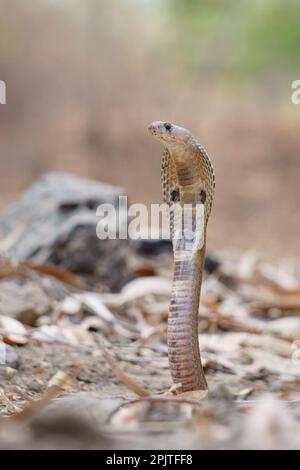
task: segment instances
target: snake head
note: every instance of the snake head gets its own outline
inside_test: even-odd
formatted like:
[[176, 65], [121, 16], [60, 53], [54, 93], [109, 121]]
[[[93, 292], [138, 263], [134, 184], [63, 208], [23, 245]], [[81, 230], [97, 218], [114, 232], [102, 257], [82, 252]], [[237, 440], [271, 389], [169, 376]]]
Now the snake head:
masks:
[[168, 148], [172, 149], [177, 148], [184, 148], [190, 141], [192, 137], [191, 133], [186, 129], [168, 122], [156, 121], [151, 123], [148, 127], [150, 134], [157, 140], [164, 144]]

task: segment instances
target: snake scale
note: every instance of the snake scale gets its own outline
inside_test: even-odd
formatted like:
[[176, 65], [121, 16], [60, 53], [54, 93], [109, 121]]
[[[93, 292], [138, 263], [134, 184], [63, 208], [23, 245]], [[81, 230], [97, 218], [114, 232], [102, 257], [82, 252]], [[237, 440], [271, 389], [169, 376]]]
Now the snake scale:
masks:
[[[170, 226], [170, 232], [173, 244], [174, 262], [174, 274], [168, 321], [168, 330], [167, 335], [169, 363], [173, 381], [179, 392], [186, 392], [198, 390], [207, 390], [207, 384], [201, 362], [198, 335], [198, 316], [206, 243], [206, 230], [214, 196], [215, 182], [214, 171], [206, 150], [200, 145], [189, 131], [183, 128], [167, 122], [155, 121], [148, 126], [149, 133], [164, 145], [164, 151], [162, 161], [162, 181], [163, 197], [169, 208]], [[190, 231], [185, 232], [186, 222], [185, 215], [185, 208], [189, 208], [190, 219], [188, 217]]]

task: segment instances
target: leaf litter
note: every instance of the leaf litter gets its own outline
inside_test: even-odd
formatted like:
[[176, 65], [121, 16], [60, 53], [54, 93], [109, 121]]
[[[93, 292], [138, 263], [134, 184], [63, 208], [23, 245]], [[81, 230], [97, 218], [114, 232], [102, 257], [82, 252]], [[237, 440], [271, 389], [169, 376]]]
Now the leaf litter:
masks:
[[[167, 358], [166, 331], [172, 272], [171, 257], [168, 269], [160, 270], [159, 256], [152, 277], [139, 259], [139, 277], [129, 282], [118, 293], [100, 292], [88, 287], [84, 280], [66, 271], [26, 262], [18, 263], [6, 258], [1, 258], [0, 269], [1, 282], [9, 282], [18, 290], [18, 283], [37, 282], [49, 299], [50, 309], [38, 315], [28, 324], [6, 315], [0, 315], [0, 353], [13, 346], [18, 359], [12, 368], [4, 360], [0, 366], [0, 446], [35, 448], [47, 447], [122, 448], [300, 448], [300, 285], [299, 266], [292, 262], [268, 263], [255, 253], [246, 253], [239, 258], [219, 253], [217, 270], [206, 274], [203, 284], [199, 317], [200, 347], [209, 388], [208, 396], [197, 393], [178, 394], [171, 382]], [[67, 425], [71, 413], [94, 438], [88, 441], [79, 433], [72, 434]], [[43, 434], [37, 438], [36, 429], [43, 427]], [[57, 439], [63, 423], [63, 439]], [[20, 434], [20, 423], [27, 432]], [[55, 404], [55, 419], [50, 417]], [[109, 409], [109, 413], [103, 413], [103, 407]]]

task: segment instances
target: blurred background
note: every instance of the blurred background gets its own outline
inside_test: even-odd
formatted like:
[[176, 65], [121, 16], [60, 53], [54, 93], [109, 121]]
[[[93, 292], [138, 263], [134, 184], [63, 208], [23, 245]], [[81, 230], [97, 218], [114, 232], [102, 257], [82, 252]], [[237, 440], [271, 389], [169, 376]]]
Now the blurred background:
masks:
[[61, 170], [122, 186], [128, 191], [132, 202], [161, 203], [160, 172], [161, 146], [147, 135], [147, 124], [156, 119], [172, 121], [190, 129], [207, 149], [214, 163], [217, 181], [216, 197], [209, 228], [209, 247], [234, 251], [255, 249], [271, 257], [292, 257], [298, 255], [300, 146], [300, 107], [291, 103], [291, 82], [300, 78], [300, 9], [298, 0], [103, 0], [0, 0], [0, 79], [7, 83], [7, 105], [0, 105], [1, 189], [1, 210], [23, 190], [46, 171]]

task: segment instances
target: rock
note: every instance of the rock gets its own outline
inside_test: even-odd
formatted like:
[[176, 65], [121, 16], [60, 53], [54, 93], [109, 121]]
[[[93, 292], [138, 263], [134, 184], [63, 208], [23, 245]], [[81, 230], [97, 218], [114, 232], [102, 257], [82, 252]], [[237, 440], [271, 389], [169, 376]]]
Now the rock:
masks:
[[207, 273], [207, 274], [211, 274], [217, 271], [217, 270], [220, 266], [220, 261], [218, 258], [211, 254], [206, 254], [205, 259], [204, 268]]
[[45, 264], [53, 264], [75, 273], [89, 276], [94, 281], [102, 282], [113, 289], [118, 289], [128, 278], [126, 259], [129, 244], [127, 240], [99, 240], [96, 234], [96, 226], [100, 219], [96, 215], [96, 208], [103, 203], [113, 204], [117, 214], [119, 210], [119, 195], [125, 195], [124, 190], [110, 185], [89, 180], [65, 173], [48, 173], [31, 186], [14, 205], [9, 208], [0, 218], [0, 251], [7, 256], [14, 257], [19, 260], [28, 259], [36, 263]]
[[51, 300], [39, 286], [39, 285], [31, 281], [22, 282], [10, 281], [2, 281], [0, 284], [0, 315], [4, 315], [15, 318], [24, 323], [33, 325], [38, 317], [45, 314], [49, 311], [51, 304]]
[[154, 240], [150, 239], [143, 239], [139, 241], [137, 241], [136, 246], [137, 253], [140, 254], [147, 256], [153, 256], [160, 255], [164, 253], [168, 254], [173, 255], [173, 248], [171, 240], [163, 239]]
[[3, 366], [15, 369], [17, 369], [19, 365], [19, 360], [18, 355], [15, 348], [9, 345], [4, 343], [0, 340], [0, 368]]
[[112, 398], [100, 399], [87, 392], [83, 392], [72, 396], [66, 396], [48, 405], [30, 420], [30, 425], [34, 439], [39, 444], [44, 441], [52, 447], [75, 448], [111, 448], [117, 443], [108, 436], [102, 431], [111, 413], [118, 409], [123, 402], [121, 398]]

